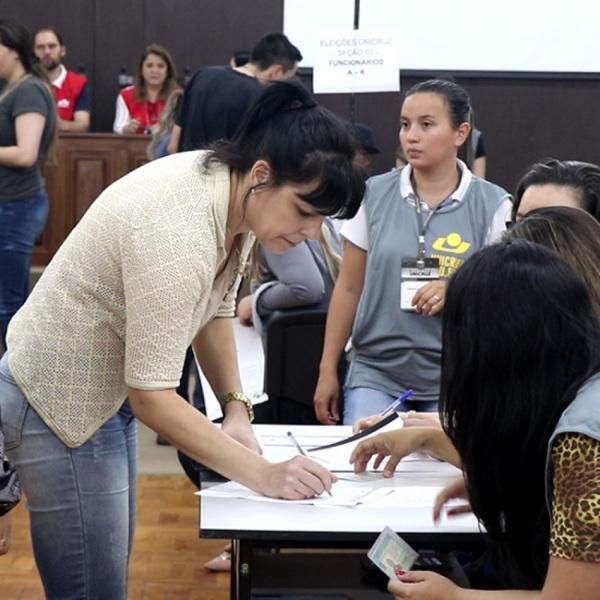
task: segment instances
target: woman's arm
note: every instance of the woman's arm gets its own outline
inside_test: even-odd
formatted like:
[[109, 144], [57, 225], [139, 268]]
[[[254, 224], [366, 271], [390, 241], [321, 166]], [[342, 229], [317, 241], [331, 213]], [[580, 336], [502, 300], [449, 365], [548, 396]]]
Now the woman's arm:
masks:
[[327, 318], [324, 346], [320, 364], [320, 373], [315, 392], [314, 402], [318, 420], [324, 424], [336, 424], [339, 420], [339, 383], [337, 373], [338, 364], [346, 344], [350, 336], [357, 308], [363, 288], [366, 266], [367, 252], [350, 242], [346, 242], [341, 269], [333, 291]]
[[16, 146], [10, 146], [0, 147], [0, 164], [10, 167], [23, 168], [29, 168], [35, 165], [38, 160], [41, 140], [46, 120], [45, 116], [39, 113], [30, 112], [32, 113], [24, 113], [16, 117], [15, 122], [16, 142]]
[[396, 599], [409, 597], [414, 600], [562, 600], [571, 599], [600, 600], [600, 563], [567, 560], [551, 557], [545, 582], [541, 591], [512, 590], [488, 591], [460, 588], [448, 579], [438, 574], [427, 571], [412, 571], [399, 576], [399, 581], [389, 581], [388, 589]]
[[134, 413], [141, 421], [168, 440], [171, 444], [195, 460], [215, 470], [223, 475], [267, 496], [294, 499], [312, 497], [330, 489], [336, 478], [323, 467], [305, 456], [299, 456], [282, 463], [271, 463], [233, 439], [210, 422], [205, 416], [179, 396], [174, 389], [151, 391], [129, 388], [128, 395]]
[[181, 127], [175, 123], [172, 130], [170, 139], [167, 150], [168, 154], [173, 154], [178, 152], [179, 145], [181, 133]]
[[[226, 394], [230, 392], [243, 392], [238, 366], [237, 354], [232, 324], [232, 318], [215, 318], [208, 323], [197, 335], [192, 344], [197, 359], [216, 396], [220, 400]], [[240, 401], [232, 401], [221, 407], [225, 418], [223, 424], [223, 430], [236, 440], [255, 452], [260, 453], [260, 447], [250, 424], [248, 412], [244, 403]]]
[[307, 241], [282, 254], [275, 254], [262, 248], [261, 253], [267, 266], [276, 281], [263, 290], [258, 290], [257, 306], [258, 314], [262, 316], [273, 310], [297, 307], [318, 303], [322, 300], [325, 292], [325, 283]]
[[[232, 318], [221, 318], [217, 317], [208, 322], [203, 329], [199, 331], [192, 343], [193, 349], [205, 375], [218, 398], [229, 392], [242, 392], [242, 387], [238, 367], [237, 354], [232, 324]], [[236, 404], [243, 406], [240, 402]]]
[[[400, 577], [401, 582], [390, 582], [389, 588], [397, 598], [404, 598], [409, 591], [411, 598], [421, 599], [480, 600], [519, 600], [524, 599], [554, 600], [571, 599], [600, 600], [600, 514], [593, 508], [598, 506], [600, 471], [600, 442], [581, 434], [569, 432], [558, 435], [552, 447], [553, 483], [552, 524], [550, 538], [550, 557], [549, 566], [542, 590], [533, 592], [517, 590], [497, 591], [465, 590], [456, 586], [448, 580], [434, 573], [424, 572], [412, 572]], [[466, 487], [463, 479], [443, 490], [438, 497], [434, 509], [434, 519], [438, 518], [443, 504], [451, 498], [466, 497]], [[448, 514], [460, 512], [455, 505]]]

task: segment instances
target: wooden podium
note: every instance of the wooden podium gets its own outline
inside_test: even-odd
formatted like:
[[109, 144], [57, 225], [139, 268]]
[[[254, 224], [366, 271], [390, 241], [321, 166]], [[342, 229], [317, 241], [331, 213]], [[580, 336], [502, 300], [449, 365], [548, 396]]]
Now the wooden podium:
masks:
[[45, 230], [33, 250], [32, 265], [45, 266], [90, 205], [106, 187], [119, 178], [148, 161], [146, 154], [146, 150], [150, 140], [150, 136], [89, 133], [62, 133], [59, 138], [54, 163], [45, 165], [44, 173], [50, 206], [49, 218]]

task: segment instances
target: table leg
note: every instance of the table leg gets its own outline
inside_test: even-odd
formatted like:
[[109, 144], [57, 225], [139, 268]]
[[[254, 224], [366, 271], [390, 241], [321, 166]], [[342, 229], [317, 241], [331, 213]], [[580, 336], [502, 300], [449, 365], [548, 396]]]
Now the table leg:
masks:
[[242, 540], [234, 539], [232, 542], [232, 567], [230, 575], [230, 596], [231, 600], [251, 600], [252, 574], [251, 566], [253, 547], [251, 540]]

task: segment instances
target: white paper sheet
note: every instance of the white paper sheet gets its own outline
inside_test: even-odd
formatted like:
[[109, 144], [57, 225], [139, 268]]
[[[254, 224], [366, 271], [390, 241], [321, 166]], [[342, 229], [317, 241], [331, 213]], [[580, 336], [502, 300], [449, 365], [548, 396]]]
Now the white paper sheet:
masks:
[[[353, 467], [350, 463], [350, 457], [354, 449], [361, 440], [332, 448], [311, 452], [311, 448], [325, 445], [345, 439], [352, 435], [352, 428], [348, 426], [330, 428], [320, 425], [316, 426], [304, 427], [296, 429], [292, 426], [268, 426], [268, 428], [258, 426], [254, 428], [266, 458], [274, 462], [279, 462], [290, 459], [298, 453], [287, 437], [287, 429], [291, 430], [298, 442], [304, 449], [309, 457], [319, 462], [331, 471], [338, 472], [353, 472]], [[406, 466], [405, 461], [423, 460], [425, 470], [430, 470], [426, 463], [435, 460], [423, 455], [413, 455], [404, 459], [398, 466], [398, 470], [404, 470]], [[399, 417], [372, 435], [391, 430], [403, 428], [403, 420]], [[414, 466], [410, 468], [414, 470]]]
[[[247, 327], [240, 324], [236, 317], [233, 321], [233, 327], [236, 345], [240, 375], [244, 392], [250, 397], [253, 405], [261, 403], [269, 399], [263, 390], [264, 370], [264, 354], [261, 339], [254, 327]], [[221, 407], [210, 385], [202, 372], [198, 363], [196, 363], [199, 371], [205, 400], [207, 418], [214, 421], [222, 416]]]
[[[261, 495], [240, 484], [233, 482], [223, 483], [195, 493], [200, 496], [209, 497], [236, 498], [263, 502], [278, 503], [309, 504], [320, 507], [377, 507], [382, 508], [386, 507], [409, 508], [433, 507], [436, 498], [443, 486], [378, 487], [376, 483], [367, 486], [342, 482], [335, 484], [332, 490], [332, 496], [325, 494], [313, 498], [297, 500], [287, 500], [271, 498]], [[461, 500], [453, 500], [446, 505], [463, 504]]]
[[337, 485], [334, 493], [333, 491], [331, 496], [325, 493], [314, 498], [295, 500], [286, 500], [267, 497], [259, 494], [251, 490], [240, 484], [233, 482], [228, 482], [195, 493], [200, 496], [211, 497], [238, 498], [257, 501], [275, 503], [310, 504], [316, 506], [338, 506], [353, 507], [363, 502], [366, 502], [371, 495], [386, 495], [390, 490], [385, 489], [377, 490], [371, 487], [349, 486], [342, 487]]

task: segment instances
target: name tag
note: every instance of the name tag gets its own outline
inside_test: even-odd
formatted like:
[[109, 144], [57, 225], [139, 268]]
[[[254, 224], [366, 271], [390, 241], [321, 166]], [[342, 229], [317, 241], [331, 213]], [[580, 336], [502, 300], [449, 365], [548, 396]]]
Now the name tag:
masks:
[[401, 258], [401, 275], [400, 308], [403, 310], [412, 311], [416, 310], [412, 303], [414, 296], [419, 289], [431, 281], [439, 279], [439, 258], [407, 258]]

